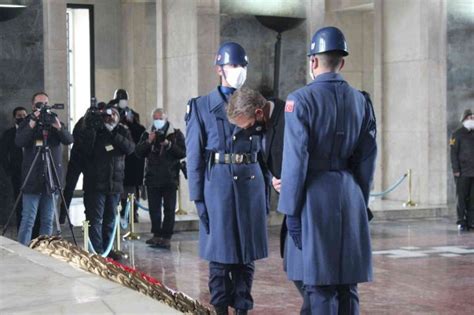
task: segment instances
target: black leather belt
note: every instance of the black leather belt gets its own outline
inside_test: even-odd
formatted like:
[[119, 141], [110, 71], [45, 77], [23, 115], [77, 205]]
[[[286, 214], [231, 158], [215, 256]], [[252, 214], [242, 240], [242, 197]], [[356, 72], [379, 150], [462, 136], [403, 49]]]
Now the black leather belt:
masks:
[[326, 159], [311, 159], [309, 162], [309, 169], [313, 171], [331, 171], [344, 170], [349, 168], [349, 165], [348, 160], [344, 159], [336, 159], [332, 160]]
[[211, 157], [212, 161], [216, 164], [249, 164], [256, 163], [257, 161], [257, 153], [227, 153], [223, 154], [218, 152], [214, 153], [212, 153]]

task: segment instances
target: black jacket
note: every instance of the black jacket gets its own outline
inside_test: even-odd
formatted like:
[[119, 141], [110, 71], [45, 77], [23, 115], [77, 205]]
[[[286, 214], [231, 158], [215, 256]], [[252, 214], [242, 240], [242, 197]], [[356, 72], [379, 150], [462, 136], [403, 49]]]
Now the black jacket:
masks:
[[464, 127], [461, 127], [454, 132], [450, 140], [450, 151], [453, 174], [459, 172], [460, 176], [467, 177], [474, 177], [474, 130], [469, 130]]
[[284, 117], [284, 112], [285, 102], [279, 99], [268, 99], [275, 104], [270, 120], [269, 128], [266, 131], [264, 136], [265, 138], [264, 159], [268, 168], [274, 177], [279, 178], [281, 177], [282, 163], [283, 146], [284, 124], [285, 124]]
[[21, 182], [21, 173], [22, 165], [23, 153], [21, 148], [15, 145], [16, 127], [12, 127], [4, 132], [0, 141], [0, 153], [1, 164], [6, 174], [11, 177], [13, 182], [17, 183]]
[[123, 186], [125, 163], [125, 156], [130, 154], [135, 150], [135, 145], [132, 139], [128, 128], [119, 123], [111, 132], [104, 128], [99, 130], [83, 127], [76, 140], [76, 145], [82, 156], [86, 158], [83, 189], [86, 192], [96, 192], [109, 194], [114, 193], [123, 193]]
[[[22, 178], [22, 182], [25, 180], [26, 176], [39, 149], [43, 142], [43, 136], [38, 124], [32, 129], [29, 124], [30, 117], [27, 117], [19, 126], [16, 132], [15, 143], [18, 147], [23, 147]], [[54, 165], [62, 185], [62, 155], [61, 144], [68, 145], [73, 142], [73, 137], [62, 123], [62, 127], [59, 131], [53, 127], [49, 132], [47, 143], [54, 161]], [[47, 174], [45, 174], [44, 163], [40, 154], [28, 180], [23, 190], [24, 193], [31, 194], [37, 194], [47, 192], [46, 187], [46, 182]]]
[[[125, 171], [124, 186], [139, 186], [143, 185], [144, 171], [144, 158], [141, 158], [134, 154], [131, 154], [126, 157], [125, 162]], [[127, 124], [131, 134], [133, 140], [136, 146], [140, 140], [142, 135], [145, 131], [145, 127], [135, 122]]]
[[139, 143], [136, 148], [135, 152], [138, 157], [146, 158], [145, 185], [151, 187], [168, 188], [177, 187], [179, 183], [180, 160], [186, 157], [185, 140], [183, 133], [179, 129], [175, 129], [170, 125], [166, 134], [166, 139], [171, 143], [166, 147], [164, 147], [159, 144], [154, 143], [152, 144], [148, 143], [148, 132], [144, 132]]
[[[285, 102], [279, 99], [270, 98], [269, 101], [272, 101], [275, 105], [270, 120], [269, 128], [265, 131], [265, 141], [264, 156], [266, 164], [273, 176], [277, 178], [281, 178], [282, 162], [283, 149], [284, 131], [285, 120], [284, 119], [284, 112]], [[287, 233], [286, 220], [286, 215], [282, 223], [280, 234], [280, 254], [283, 259], [284, 256], [284, 247]]]

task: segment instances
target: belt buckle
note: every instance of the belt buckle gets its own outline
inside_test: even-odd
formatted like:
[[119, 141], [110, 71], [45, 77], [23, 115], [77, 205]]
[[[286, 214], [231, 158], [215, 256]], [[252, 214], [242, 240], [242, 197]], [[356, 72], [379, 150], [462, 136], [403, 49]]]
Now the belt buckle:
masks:
[[236, 164], [242, 164], [244, 160], [244, 155], [242, 154], [236, 154], [234, 155], [235, 159], [234, 159]]

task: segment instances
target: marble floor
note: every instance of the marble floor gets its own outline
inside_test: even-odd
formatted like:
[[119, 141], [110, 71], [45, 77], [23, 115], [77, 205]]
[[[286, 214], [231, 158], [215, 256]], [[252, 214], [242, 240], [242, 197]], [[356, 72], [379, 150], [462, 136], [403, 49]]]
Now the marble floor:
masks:
[[[362, 314], [474, 314], [474, 232], [459, 233], [452, 219], [446, 218], [377, 221], [371, 224], [374, 259], [375, 282], [359, 286]], [[129, 258], [121, 261], [160, 280], [172, 289], [177, 289], [203, 302], [210, 301], [207, 284], [208, 272], [207, 262], [199, 259], [197, 253], [198, 247], [197, 232], [179, 232], [174, 235], [171, 250], [151, 248], [144, 243], [148, 237], [149, 222], [146, 213], [140, 213], [141, 220], [137, 227], [141, 235], [141, 240], [123, 242], [123, 251], [129, 254]], [[257, 262], [253, 292], [255, 307], [251, 314], [297, 314], [301, 299], [292, 283], [288, 282], [282, 270], [282, 262], [279, 256], [279, 226], [271, 226], [269, 232], [270, 257]], [[79, 229], [76, 235], [81, 234]]]
[[[362, 314], [474, 314], [474, 233], [459, 233], [450, 219], [414, 219], [378, 222], [372, 224], [375, 282], [360, 285], [361, 309]], [[204, 302], [210, 300], [207, 285], [208, 270], [206, 262], [197, 258], [198, 245], [196, 232], [179, 232], [174, 237], [171, 250], [156, 249], [149, 247], [144, 243], [149, 235], [143, 234], [141, 240], [124, 243], [124, 251], [131, 253], [130, 259], [125, 262], [161, 280], [166, 284]], [[279, 227], [270, 227], [270, 258], [256, 262], [256, 273], [253, 290], [255, 307], [251, 314], [296, 314], [301, 302], [299, 295], [291, 283], [287, 281], [282, 269], [279, 254]]]

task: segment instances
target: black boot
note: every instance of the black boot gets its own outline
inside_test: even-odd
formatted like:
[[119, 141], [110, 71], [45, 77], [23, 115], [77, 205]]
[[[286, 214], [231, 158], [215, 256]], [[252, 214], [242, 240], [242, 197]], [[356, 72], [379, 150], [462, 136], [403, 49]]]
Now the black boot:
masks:
[[226, 306], [214, 306], [215, 312], [216, 310], [216, 315], [228, 315], [228, 307]]
[[237, 315], [246, 315], [248, 314], [248, 310], [236, 309], [234, 314]]

